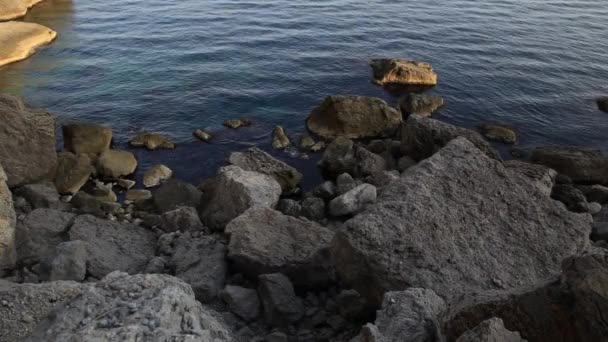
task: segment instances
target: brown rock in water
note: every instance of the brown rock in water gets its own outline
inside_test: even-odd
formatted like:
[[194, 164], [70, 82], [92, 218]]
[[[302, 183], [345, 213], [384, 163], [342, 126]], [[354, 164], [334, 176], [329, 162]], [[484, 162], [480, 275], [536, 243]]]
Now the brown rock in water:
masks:
[[413, 85], [437, 85], [437, 75], [432, 68], [430, 64], [416, 61], [401, 59], [374, 59], [369, 63], [373, 70], [374, 82], [380, 85], [396, 84]]
[[164, 149], [174, 149], [175, 145], [170, 138], [162, 134], [154, 133], [143, 132], [138, 134], [128, 142], [132, 147], [144, 147], [149, 150]]
[[[33, 7], [33, 6], [42, 1], [43, 0], [2, 0], [0, 3], [0, 21], [5, 21], [14, 19], [19, 18], [25, 16], [29, 8]], [[4, 46], [1, 43], [0, 46]]]
[[406, 117], [411, 114], [416, 114], [429, 117], [438, 109], [443, 106], [444, 102], [440, 96], [436, 96], [423, 94], [410, 93], [400, 99], [399, 103], [399, 107], [404, 117]]
[[93, 171], [90, 158], [85, 154], [76, 155], [69, 152], [63, 152], [58, 154], [58, 163], [57, 170], [54, 182], [58, 192], [62, 194], [76, 194], [87, 181], [91, 175]]
[[503, 125], [493, 124], [484, 124], [479, 127], [481, 134], [489, 140], [507, 144], [515, 144], [518, 140], [517, 133], [511, 128]]
[[110, 179], [115, 179], [133, 174], [138, 164], [133, 153], [127, 151], [113, 150], [108, 150], [101, 154], [97, 161], [97, 167], [99, 174], [103, 177]]
[[608, 97], [602, 97], [597, 100], [597, 104], [599, 109], [605, 112], [608, 112]]
[[[35, 53], [38, 48], [51, 42], [56, 38], [57, 33], [49, 28], [38, 24], [26, 22], [11, 21], [9, 22], [0, 22], [0, 45], [3, 49], [0, 49], [0, 66], [19, 61], [27, 58]], [[2, 16], [2, 2], [0, 2], [0, 16]]]
[[251, 126], [252, 122], [248, 119], [229, 119], [231, 120], [227, 120], [222, 124], [226, 127], [234, 129]]
[[535, 163], [544, 165], [554, 169], [561, 174], [570, 177], [575, 183], [596, 184], [608, 184], [608, 157], [599, 150], [588, 148], [569, 146], [546, 146], [536, 148], [532, 153], [531, 160]]
[[209, 142], [213, 137], [212, 134], [207, 131], [203, 129], [198, 129], [193, 132], [193, 135], [200, 140], [205, 142]]
[[286, 131], [283, 127], [279, 126], [277, 126], [273, 131], [273, 137], [272, 144], [273, 148], [278, 149], [283, 149], [287, 148], [290, 144], [291, 143], [289, 138], [287, 135]]
[[309, 130], [323, 138], [328, 139], [333, 139], [337, 137], [343, 137], [351, 139], [382, 137], [388, 137], [394, 134], [401, 123], [401, 113], [395, 109], [391, 107], [383, 100], [376, 98], [357, 96], [329, 96], [316, 108], [311, 112], [306, 122]]
[[110, 128], [90, 123], [76, 123], [63, 126], [64, 147], [66, 150], [76, 154], [87, 154], [94, 159], [100, 154], [108, 150], [112, 140], [112, 132]]
[[0, 95], [0, 162], [8, 179], [7, 184], [12, 188], [17, 186], [44, 180], [52, 180], [57, 164], [57, 154], [55, 150], [55, 127], [56, 121], [53, 115], [42, 111], [34, 110], [25, 106], [21, 100], [9, 95]]
[[154, 187], [159, 185], [163, 182], [167, 180], [172, 177], [173, 173], [171, 169], [164, 165], [155, 165], [146, 171], [143, 176], [143, 183], [146, 188]]

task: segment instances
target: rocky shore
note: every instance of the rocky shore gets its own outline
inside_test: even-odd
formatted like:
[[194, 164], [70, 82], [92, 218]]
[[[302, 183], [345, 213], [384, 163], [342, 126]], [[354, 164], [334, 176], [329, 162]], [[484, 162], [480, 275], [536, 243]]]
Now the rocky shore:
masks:
[[[142, 171], [134, 154], [113, 144], [112, 128], [90, 123], [69, 123], [62, 126], [63, 150], [56, 152], [56, 118], [7, 95], [0, 95], [0, 289], [0, 341], [338, 341], [361, 342], [434, 341], [607, 341], [608, 301], [608, 157], [597, 150], [564, 146], [537, 147], [523, 160], [503, 160], [488, 139], [506, 144], [516, 143], [516, 132], [505, 125], [481, 124], [479, 132], [432, 119], [432, 113], [445, 104], [440, 97], [422, 94], [405, 94], [395, 106], [379, 99], [354, 96], [330, 96], [311, 112], [305, 124], [312, 135], [304, 134], [297, 144], [280, 125], [273, 132], [273, 148], [282, 149], [294, 144], [305, 153], [321, 153], [319, 166], [326, 180], [307, 193], [298, 186], [306, 175], [257, 147], [233, 152], [214, 176], [195, 186], [179, 180], [168, 165], [154, 165]], [[384, 69], [393, 64], [402, 71], [384, 71], [391, 83], [420, 83], [420, 72], [432, 70], [427, 63], [382, 63]], [[180, 149], [168, 136], [144, 131], [130, 141], [131, 148]], [[245, 129], [254, 122], [239, 119], [226, 123], [226, 129]], [[213, 144], [213, 133], [198, 129], [192, 137]], [[144, 173], [142, 183], [134, 181], [134, 172]], [[411, 64], [417, 78], [402, 70]]]

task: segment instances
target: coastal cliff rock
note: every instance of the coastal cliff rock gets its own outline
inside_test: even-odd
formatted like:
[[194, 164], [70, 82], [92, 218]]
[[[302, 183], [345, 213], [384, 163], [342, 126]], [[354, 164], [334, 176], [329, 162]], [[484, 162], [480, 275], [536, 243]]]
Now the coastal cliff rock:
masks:
[[308, 129], [312, 132], [326, 139], [332, 139], [338, 137], [345, 137], [351, 139], [383, 137], [387, 137], [392, 135], [398, 128], [401, 122], [401, 114], [395, 109], [391, 107], [383, 100], [376, 98], [357, 96], [329, 96], [316, 108], [312, 111], [306, 121]]
[[57, 33], [51, 29], [41, 25], [33, 23], [25, 22], [9, 21], [11, 22], [0, 22], [0, 46], [3, 46], [0, 50], [0, 66], [19, 61], [27, 58], [35, 53], [38, 48], [51, 42], [56, 38]]
[[7, 177], [0, 164], [0, 277], [4, 275], [5, 271], [12, 269], [16, 261], [15, 239], [16, 221], [16, 216], [13, 205], [12, 195], [6, 183]]
[[546, 147], [538, 147], [532, 153], [531, 160], [535, 163], [544, 165], [553, 168], [558, 172], [571, 178], [571, 180], [577, 183], [594, 184], [608, 184], [608, 157], [598, 150], [577, 147], [561, 146], [548, 146]]
[[44, 180], [52, 180], [57, 164], [57, 154], [55, 150], [55, 117], [49, 113], [33, 110], [25, 106], [21, 100], [12, 96], [0, 94], [0, 162], [8, 178], [8, 186], [12, 188], [17, 186]]
[[28, 9], [32, 7], [43, 0], [0, 0], [0, 21], [5, 21], [15, 19], [26, 15]]
[[488, 157], [465, 138], [457, 138], [435, 155], [411, 168], [384, 190], [374, 206], [345, 223], [344, 228], [336, 234], [332, 248], [337, 270], [342, 280], [356, 289], [372, 303], [380, 304], [383, 293], [414, 286], [431, 289], [445, 299], [452, 299], [466, 292], [496, 289], [508, 289], [538, 283], [547, 277], [558, 274], [561, 260], [581, 252], [588, 248], [591, 218], [588, 214], [573, 214], [543, 193], [534, 189], [531, 182], [522, 177], [513, 177], [500, 162]]
[[380, 85], [398, 84], [411, 85], [437, 85], [437, 75], [432, 68], [430, 64], [416, 61], [401, 59], [373, 59], [370, 63], [373, 72], [374, 82]]

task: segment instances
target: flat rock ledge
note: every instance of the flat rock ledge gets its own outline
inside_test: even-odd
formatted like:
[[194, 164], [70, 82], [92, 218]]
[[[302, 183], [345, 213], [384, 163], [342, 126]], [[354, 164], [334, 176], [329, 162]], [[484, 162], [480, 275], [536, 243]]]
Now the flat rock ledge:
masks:
[[49, 28], [38, 24], [32, 23], [11, 21], [0, 23], [0, 46], [3, 46], [0, 50], [0, 66], [23, 60], [34, 54], [39, 47], [49, 44], [56, 38], [57, 33]]
[[0, 21], [4, 21], [11, 20], [25, 16], [28, 10], [35, 5], [43, 1], [41, 0], [0, 0]]

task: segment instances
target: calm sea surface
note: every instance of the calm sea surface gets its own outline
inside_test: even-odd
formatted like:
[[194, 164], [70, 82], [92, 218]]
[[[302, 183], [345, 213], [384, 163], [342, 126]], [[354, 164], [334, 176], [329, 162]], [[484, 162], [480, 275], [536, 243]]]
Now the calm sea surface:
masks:
[[[168, 133], [178, 144], [177, 151], [137, 152], [142, 168], [161, 161], [173, 168], [179, 178], [195, 182], [214, 173], [229, 152], [256, 144], [269, 151], [271, 128], [280, 123], [294, 134], [304, 131], [304, 118], [326, 95], [343, 94], [377, 96], [395, 104], [397, 97], [370, 83], [370, 57], [402, 57], [430, 61], [440, 76], [440, 84], [430, 92], [443, 96], [447, 104], [435, 117], [470, 128], [487, 121], [508, 123], [520, 130], [522, 148], [551, 143], [589, 145], [608, 150], [608, 114], [598, 111], [594, 98], [608, 94], [608, 3], [604, 0], [455, 0], [451, 1], [307, 0], [185, 0], [179, 1], [137, 0], [71, 1], [48, 0], [29, 13], [25, 20], [44, 24], [59, 32], [58, 40], [27, 61], [0, 68], [0, 91], [21, 95], [34, 105], [47, 108], [58, 115], [62, 123], [72, 120], [92, 121], [113, 126], [116, 147], [123, 148], [134, 132], [143, 129]], [[319, 180], [313, 162], [290, 152], [272, 153], [305, 171], [308, 185]], [[220, 125], [225, 119], [245, 116], [254, 119], [253, 127], [229, 132]], [[191, 136], [193, 129], [206, 127], [217, 132], [217, 139], [209, 145], [197, 141]]]

